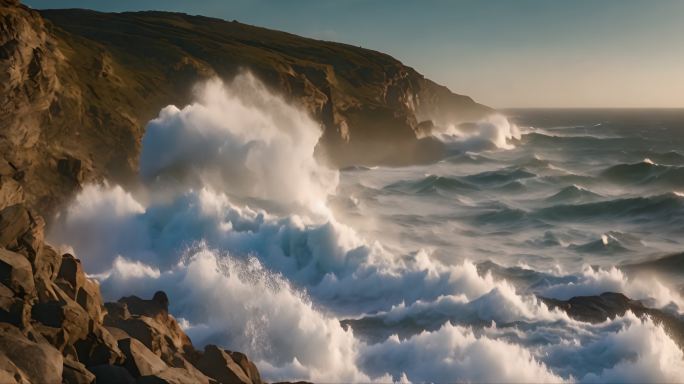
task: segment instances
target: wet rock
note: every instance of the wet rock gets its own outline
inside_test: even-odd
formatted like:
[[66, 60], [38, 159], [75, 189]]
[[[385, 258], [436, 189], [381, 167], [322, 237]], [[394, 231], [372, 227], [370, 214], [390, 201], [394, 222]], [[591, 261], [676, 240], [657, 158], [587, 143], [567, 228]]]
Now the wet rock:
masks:
[[624, 315], [626, 311], [630, 310], [638, 315], [643, 314], [646, 310], [642, 303], [636, 300], [632, 300], [620, 293], [607, 292], [597, 296], [580, 296], [574, 297], [566, 301], [547, 298], [542, 299], [551, 309], [556, 308], [564, 310], [571, 317], [577, 320], [596, 323]]
[[649, 316], [655, 323], [662, 325], [666, 331], [680, 347], [684, 347], [684, 318], [676, 314], [668, 312], [664, 310], [646, 307], [641, 301], [631, 299], [620, 293], [610, 292], [606, 292], [596, 296], [580, 296], [574, 297], [568, 300], [561, 300], [546, 298], [540, 298], [552, 309], [557, 308], [565, 311], [568, 315], [574, 319], [588, 322], [597, 323], [623, 315], [629, 310], [639, 317]]
[[198, 369], [208, 376], [224, 383], [252, 383], [252, 381], [238, 364], [232, 358], [227, 352], [214, 345], [207, 345], [202, 355], [195, 364]]
[[156, 375], [168, 368], [166, 364], [155, 354], [146, 347], [146, 346], [136, 339], [129, 338], [127, 339], [119, 340], [118, 343], [119, 347], [126, 356], [126, 360], [124, 366], [134, 377]]
[[0, 324], [0, 355], [4, 356], [8, 360], [23, 374], [30, 383], [44, 383], [49, 384], [54, 383], [59, 384], [62, 380], [63, 359], [61, 354], [57, 349], [46, 343], [37, 343], [30, 340], [21, 333], [18, 328], [8, 324]]

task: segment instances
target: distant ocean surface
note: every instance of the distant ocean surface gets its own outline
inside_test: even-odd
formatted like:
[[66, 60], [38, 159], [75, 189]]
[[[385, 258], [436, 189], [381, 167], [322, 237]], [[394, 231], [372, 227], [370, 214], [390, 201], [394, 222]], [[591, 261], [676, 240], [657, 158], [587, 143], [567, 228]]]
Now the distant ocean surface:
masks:
[[317, 382], [562, 382], [670, 382], [684, 379], [684, 357], [680, 348], [661, 326], [630, 314], [595, 324], [570, 319], [563, 311], [549, 309], [538, 297], [563, 299], [615, 291], [679, 316], [682, 310], [682, 270], [662, 275], [632, 275], [637, 263], [684, 251], [684, 110], [510, 110], [474, 125], [445, 128], [436, 135], [448, 148], [448, 156], [434, 164], [405, 167], [351, 167], [338, 172], [322, 166], [312, 157], [321, 130], [308, 116], [269, 93], [254, 78], [242, 76], [231, 84], [209, 83], [197, 103], [182, 108], [167, 107], [147, 127], [141, 158], [141, 188], [133, 192], [114, 185], [89, 185], [60, 217], [61, 223], [51, 235], [52, 241], [68, 245], [83, 258], [84, 268], [99, 279], [107, 299], [133, 294], [147, 297], [160, 288], [169, 294], [172, 311], [197, 346], [212, 343], [247, 353], [267, 380], [309, 380]]

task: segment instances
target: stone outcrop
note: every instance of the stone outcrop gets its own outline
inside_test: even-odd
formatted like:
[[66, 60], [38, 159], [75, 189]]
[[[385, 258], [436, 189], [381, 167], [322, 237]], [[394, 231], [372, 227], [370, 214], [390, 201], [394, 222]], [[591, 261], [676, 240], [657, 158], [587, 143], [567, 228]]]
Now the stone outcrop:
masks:
[[479, 119], [492, 110], [427, 79], [412, 68], [385, 54], [353, 46], [304, 38], [286, 33], [217, 19], [164, 12], [102, 13], [84, 10], [61, 10], [35, 11], [14, 1], [5, 0], [0, 3], [0, 187], [0, 200], [17, 203], [24, 199], [18, 193], [18, 185], [22, 185], [28, 205], [47, 217], [85, 183], [105, 178], [118, 184], [134, 183], [141, 141], [146, 123], [168, 104], [184, 105], [191, 101], [191, 89], [196, 82], [215, 76], [228, 80], [244, 69], [252, 71], [274, 91], [306, 110], [322, 125], [323, 133], [317, 153], [336, 167], [352, 164], [395, 164], [436, 160], [444, 150], [437, 140], [418, 138], [426, 135], [435, 124], [454, 123]]
[[628, 310], [640, 317], [648, 316], [655, 322], [662, 325], [674, 340], [682, 347], [684, 347], [684, 318], [678, 315], [661, 310], [647, 307], [640, 300], [633, 300], [621, 293], [609, 292], [605, 292], [600, 295], [594, 296], [579, 296], [564, 300], [545, 298], [540, 299], [551, 309], [557, 308], [566, 312], [571, 318], [582, 321], [596, 323], [602, 322], [608, 319], [612, 319], [618, 316], [623, 316]]
[[196, 350], [175, 319], [168, 312], [169, 299], [164, 292], [157, 292], [150, 301], [133, 296], [123, 298], [115, 303], [103, 303], [97, 282], [86, 277], [79, 260], [70, 254], [59, 255], [57, 251], [43, 241], [44, 220], [22, 204], [0, 206], [0, 382], [5, 383], [155, 383], [261, 383], [260, 375], [255, 365], [242, 353], [229, 351], [210, 345], [203, 351]]

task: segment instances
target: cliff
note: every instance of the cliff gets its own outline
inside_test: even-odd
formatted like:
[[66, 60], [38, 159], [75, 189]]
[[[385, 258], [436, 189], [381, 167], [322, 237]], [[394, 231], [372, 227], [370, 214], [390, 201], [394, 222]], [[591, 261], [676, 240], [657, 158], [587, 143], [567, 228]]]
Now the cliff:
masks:
[[274, 91], [305, 109], [320, 123], [324, 133], [317, 150], [320, 158], [334, 166], [354, 164], [402, 164], [436, 160], [442, 151], [439, 141], [421, 138], [435, 123], [471, 121], [490, 113], [490, 109], [434, 83], [388, 55], [348, 45], [309, 39], [282, 32], [211, 18], [163, 12], [105, 13], [83, 10], [49, 10], [37, 12], [10, 0], [3, 0], [0, 10], [0, 74], [2, 82], [0, 93], [0, 148], [5, 159], [19, 174], [29, 205], [44, 213], [49, 213], [84, 182], [105, 178], [124, 185], [135, 177], [140, 144], [146, 123], [168, 104], [183, 105], [191, 101], [192, 87], [197, 81], [214, 76], [229, 79], [242, 70], [251, 70]]

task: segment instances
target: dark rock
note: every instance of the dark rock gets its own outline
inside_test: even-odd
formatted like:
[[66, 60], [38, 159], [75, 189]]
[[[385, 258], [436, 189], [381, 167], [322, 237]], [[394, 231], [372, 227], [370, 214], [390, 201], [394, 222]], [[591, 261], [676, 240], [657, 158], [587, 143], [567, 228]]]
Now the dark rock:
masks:
[[617, 316], [623, 316], [628, 309], [639, 315], [644, 313], [646, 309], [641, 302], [630, 299], [621, 293], [607, 292], [597, 296], [580, 296], [574, 297], [566, 301], [546, 298], [541, 299], [552, 309], [557, 307], [567, 312], [569, 316], [577, 320], [595, 323], [602, 322], [610, 318], [614, 318]]
[[119, 347], [126, 356], [126, 360], [124, 366], [134, 377], [156, 375], [168, 368], [166, 364], [143, 344], [135, 339], [130, 338], [119, 340], [118, 343]]
[[220, 382], [227, 383], [252, 383], [252, 381], [238, 364], [231, 358], [230, 354], [214, 345], [207, 345], [202, 355], [196, 363], [196, 367], [206, 375]]
[[86, 369], [84, 365], [79, 362], [69, 359], [65, 359], [63, 366], [62, 379], [64, 384], [89, 384], [94, 383], [95, 379], [95, 375]]
[[96, 379], [96, 384], [135, 384], [136, 382], [127, 369], [123, 367], [114, 365], [98, 365], [96, 366], [88, 367], [88, 370], [94, 374]]
[[110, 365], [123, 363], [125, 357], [123, 353], [119, 348], [117, 339], [104, 327], [96, 325], [91, 333], [83, 339], [77, 341], [74, 345], [79, 361], [83, 362], [87, 367], [98, 365]]
[[21, 297], [34, 295], [35, 289], [32, 267], [28, 259], [24, 256], [20, 254], [3, 249], [0, 249], [0, 282]]
[[65, 158], [59, 159], [57, 163], [57, 167], [58, 171], [61, 176], [66, 178], [70, 181], [79, 185], [82, 180], [82, 164], [81, 160], [75, 158], [69, 155], [68, 154]]
[[597, 323], [623, 315], [629, 310], [639, 317], [649, 317], [658, 324], [662, 324], [666, 331], [680, 347], [684, 347], [684, 318], [679, 315], [662, 310], [647, 307], [641, 302], [637, 300], [633, 300], [620, 293], [607, 292], [597, 296], [580, 296], [574, 297], [568, 300], [561, 300], [545, 298], [540, 299], [552, 309], [556, 308], [564, 310], [568, 315], [574, 319], [588, 322]]

